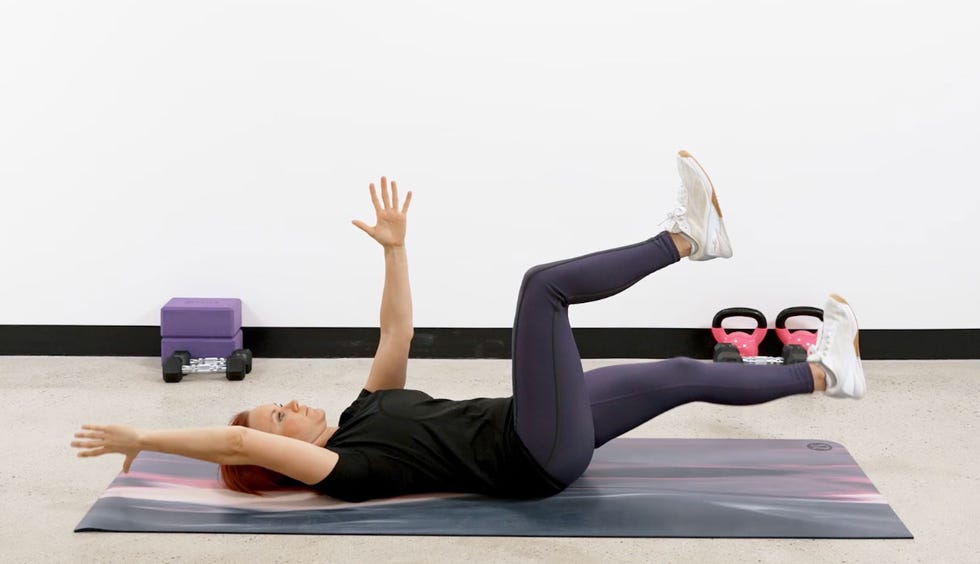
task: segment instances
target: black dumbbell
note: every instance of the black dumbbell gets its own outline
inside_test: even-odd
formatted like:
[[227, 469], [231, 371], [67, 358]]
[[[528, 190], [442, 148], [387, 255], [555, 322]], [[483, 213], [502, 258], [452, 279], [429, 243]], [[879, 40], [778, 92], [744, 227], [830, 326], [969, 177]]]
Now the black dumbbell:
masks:
[[230, 381], [238, 381], [243, 380], [245, 376], [250, 370], [250, 361], [251, 353], [246, 349], [237, 349], [228, 358], [226, 362], [226, 378]]
[[238, 381], [244, 379], [245, 375], [251, 371], [252, 359], [252, 352], [248, 349], [239, 349], [232, 352], [230, 356], [226, 358], [212, 357], [191, 359], [190, 353], [186, 351], [177, 351], [163, 361], [163, 373], [164, 381], [168, 383], [180, 382], [185, 374], [208, 373], [224, 373], [229, 381]]
[[168, 383], [177, 383], [181, 381], [183, 377], [183, 366], [190, 364], [190, 354], [186, 351], [176, 351], [163, 361], [162, 369], [164, 381]]
[[799, 345], [791, 344], [789, 345], [785, 345], [782, 350], [782, 356], [785, 364], [805, 363], [808, 355], [808, 351]]
[[252, 363], [253, 355], [251, 349], [241, 349], [242, 354], [245, 356], [246, 364], [246, 374], [252, 372]]
[[717, 343], [714, 348], [713, 355], [713, 360], [716, 362], [736, 362], [740, 363], [744, 361], [738, 349], [733, 343]]

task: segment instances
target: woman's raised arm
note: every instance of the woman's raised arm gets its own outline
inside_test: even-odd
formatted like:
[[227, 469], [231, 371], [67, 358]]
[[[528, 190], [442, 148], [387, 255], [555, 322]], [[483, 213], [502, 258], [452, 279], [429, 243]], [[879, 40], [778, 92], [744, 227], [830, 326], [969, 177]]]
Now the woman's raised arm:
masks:
[[364, 388], [369, 391], [404, 388], [407, 375], [407, 363], [411, 341], [414, 335], [412, 300], [409, 281], [407, 253], [405, 249], [406, 219], [413, 192], [408, 191], [403, 206], [399, 207], [397, 184], [392, 180], [390, 196], [386, 177], [381, 177], [381, 200], [379, 200], [374, 184], [370, 184], [370, 193], [376, 213], [376, 225], [372, 227], [358, 220], [352, 222], [384, 247], [385, 267], [385, 279], [380, 312], [380, 339], [371, 370]]

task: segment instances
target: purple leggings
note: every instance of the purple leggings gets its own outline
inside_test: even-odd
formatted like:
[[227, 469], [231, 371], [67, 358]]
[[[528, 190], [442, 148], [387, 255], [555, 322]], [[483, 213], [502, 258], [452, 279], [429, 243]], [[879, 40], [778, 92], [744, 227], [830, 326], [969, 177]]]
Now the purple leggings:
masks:
[[519, 295], [512, 344], [515, 428], [530, 453], [548, 474], [567, 486], [577, 479], [589, 464], [594, 448], [677, 406], [696, 401], [730, 405], [760, 404], [785, 396], [814, 392], [810, 367], [805, 363], [786, 366], [703, 362], [686, 358], [605, 367], [584, 372], [568, 318], [568, 305], [602, 299], [619, 293], [655, 271], [678, 261], [680, 257], [668, 233], [664, 233], [641, 243], [534, 267], [525, 274]]

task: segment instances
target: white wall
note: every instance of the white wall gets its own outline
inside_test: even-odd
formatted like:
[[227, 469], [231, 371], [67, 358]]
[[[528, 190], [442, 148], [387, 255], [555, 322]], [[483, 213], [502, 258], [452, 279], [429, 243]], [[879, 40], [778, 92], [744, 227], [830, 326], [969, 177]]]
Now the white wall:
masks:
[[382, 2], [254, 1], [89, 2], [28, 0], [0, 3], [0, 324], [156, 324], [161, 305], [171, 296], [241, 296], [248, 326], [370, 326], [376, 324], [383, 272], [381, 249], [348, 222], [371, 217], [366, 185], [384, 173], [415, 193], [409, 237], [416, 325], [452, 327], [509, 326], [521, 273], [534, 264], [654, 235], [678, 184], [672, 155], [679, 147], [692, 151], [713, 175], [734, 243], [735, 259], [669, 268], [617, 298], [575, 308], [572, 321], [583, 327], [704, 327], [719, 307], [753, 305], [772, 315], [786, 305], [821, 304], [830, 290], [849, 298], [866, 328], [966, 328], [979, 326], [977, 242], [980, 69], [975, 7], [967, 1], [691, 2], [460, 2], [451, 0]]

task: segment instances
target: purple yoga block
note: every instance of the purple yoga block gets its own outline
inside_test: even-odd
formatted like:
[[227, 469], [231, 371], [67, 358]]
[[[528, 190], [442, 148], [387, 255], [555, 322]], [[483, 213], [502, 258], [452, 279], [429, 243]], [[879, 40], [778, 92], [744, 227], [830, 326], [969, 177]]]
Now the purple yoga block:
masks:
[[240, 331], [242, 322], [242, 301], [237, 298], [172, 298], [161, 310], [161, 337], [191, 337], [230, 338]]
[[189, 351], [191, 358], [201, 358], [212, 357], [227, 358], [234, 351], [242, 348], [243, 338], [240, 330], [233, 337], [215, 338], [174, 337], [161, 339], [161, 358], [165, 359], [176, 351]]

